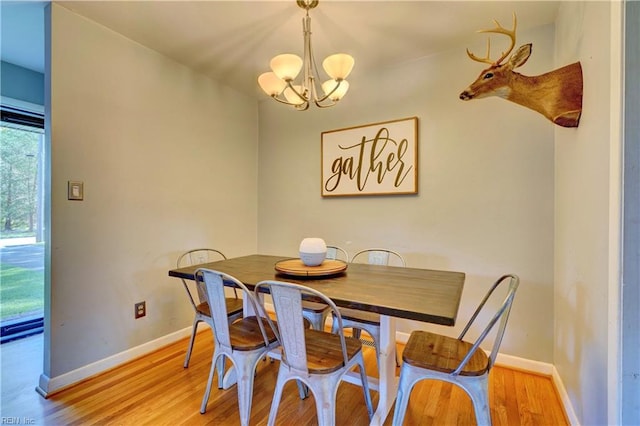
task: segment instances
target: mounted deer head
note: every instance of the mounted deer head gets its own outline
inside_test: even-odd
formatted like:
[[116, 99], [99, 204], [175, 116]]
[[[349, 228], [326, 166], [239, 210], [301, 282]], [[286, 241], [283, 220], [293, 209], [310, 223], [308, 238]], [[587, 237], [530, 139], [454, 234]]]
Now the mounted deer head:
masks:
[[490, 64], [489, 68], [482, 71], [477, 79], [466, 89], [459, 96], [461, 100], [469, 100], [493, 96], [497, 96], [518, 104], [538, 112], [556, 124], [565, 127], [578, 127], [582, 108], [582, 96], [583, 86], [581, 64], [577, 62], [538, 76], [525, 76], [513, 71], [527, 62], [532, 50], [532, 44], [523, 45], [504, 63], [502, 63], [512, 51], [515, 45], [517, 20], [514, 12], [512, 30], [505, 29], [495, 20], [496, 28], [483, 30], [478, 32], [503, 34], [508, 36], [511, 42], [508, 50], [502, 53], [501, 57], [495, 61], [490, 60], [490, 37], [488, 41], [487, 54], [485, 58], [479, 58], [467, 49], [468, 56], [475, 61]]

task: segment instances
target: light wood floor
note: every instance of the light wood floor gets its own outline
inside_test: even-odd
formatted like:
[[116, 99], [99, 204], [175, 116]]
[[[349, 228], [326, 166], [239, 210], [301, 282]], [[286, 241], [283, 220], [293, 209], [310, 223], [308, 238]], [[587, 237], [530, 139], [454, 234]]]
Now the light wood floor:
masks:
[[[187, 341], [183, 340], [56, 394], [45, 400], [34, 391], [41, 369], [41, 361], [29, 362], [26, 354], [35, 355], [42, 347], [42, 336], [28, 338], [26, 342], [12, 342], [2, 345], [2, 417], [20, 417], [22, 424], [47, 425], [112, 425], [235, 425], [239, 423], [236, 389], [218, 390], [214, 384], [206, 415], [200, 415], [199, 409], [209, 370], [212, 347], [210, 331], [206, 330], [198, 334], [190, 367], [186, 369], [182, 367]], [[550, 378], [495, 366], [490, 376], [490, 399], [493, 425], [568, 425], [567, 421], [555, 390]], [[470, 400], [464, 392], [449, 384], [433, 381], [423, 381], [414, 387], [405, 425], [474, 425], [475, 419]], [[251, 425], [266, 425], [278, 368], [277, 362], [260, 362], [255, 383]], [[295, 382], [291, 382], [285, 389], [277, 420], [277, 424], [303, 426], [317, 423], [313, 398], [299, 400]], [[367, 425], [368, 421], [361, 388], [344, 382], [338, 391], [337, 425]], [[373, 349], [365, 348], [365, 362], [370, 375], [377, 370]], [[375, 406], [378, 394], [372, 392]], [[384, 425], [391, 425], [391, 414]]]

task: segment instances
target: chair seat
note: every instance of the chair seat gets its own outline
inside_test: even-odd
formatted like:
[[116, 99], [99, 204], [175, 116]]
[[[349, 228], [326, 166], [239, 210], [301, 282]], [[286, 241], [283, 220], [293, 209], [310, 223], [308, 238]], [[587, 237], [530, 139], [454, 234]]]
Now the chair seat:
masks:
[[338, 308], [342, 316], [343, 320], [351, 320], [374, 325], [380, 325], [380, 315], [376, 313], [346, 308]]
[[[308, 369], [310, 373], [319, 374], [327, 374], [338, 370], [344, 367], [344, 361], [341, 343], [339, 335], [324, 332], [311, 329], [305, 330], [305, 340], [307, 351], [307, 359]], [[362, 343], [357, 339], [349, 337], [345, 337], [347, 355], [349, 359], [353, 358], [358, 352], [362, 350]]]
[[[225, 298], [227, 312], [229, 317], [230, 316], [243, 312], [243, 300], [240, 298]], [[209, 306], [206, 302], [202, 302], [196, 306], [196, 310], [200, 313], [211, 318], [211, 314]]]
[[[471, 343], [445, 336], [424, 331], [413, 331], [405, 347], [403, 354], [403, 361], [408, 364], [417, 367], [446, 373], [450, 373], [455, 370], [473, 345]], [[489, 359], [483, 350], [476, 350], [474, 354], [459, 374], [462, 376], [480, 376], [487, 372], [489, 365]]]
[[[232, 349], [240, 351], [248, 351], [258, 349], [265, 346], [265, 343], [256, 318], [255, 316], [251, 316], [240, 319], [229, 326], [229, 333]], [[261, 318], [269, 343], [274, 343], [277, 339], [271, 327], [265, 318]]]

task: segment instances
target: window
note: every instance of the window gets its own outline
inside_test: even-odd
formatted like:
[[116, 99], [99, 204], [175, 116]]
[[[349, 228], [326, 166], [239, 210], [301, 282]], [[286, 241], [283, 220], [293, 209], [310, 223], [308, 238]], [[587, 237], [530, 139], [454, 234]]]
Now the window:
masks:
[[0, 321], [1, 341], [3, 342], [41, 332], [43, 327], [44, 274], [44, 212], [43, 208], [44, 194], [44, 120], [43, 114], [2, 105], [0, 109]]

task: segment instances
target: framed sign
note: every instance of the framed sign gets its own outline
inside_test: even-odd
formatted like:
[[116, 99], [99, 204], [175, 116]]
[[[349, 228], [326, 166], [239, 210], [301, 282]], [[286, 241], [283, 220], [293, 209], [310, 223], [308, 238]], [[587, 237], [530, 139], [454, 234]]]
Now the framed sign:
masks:
[[418, 193], [418, 160], [417, 117], [383, 122], [354, 127], [323, 132], [321, 138], [321, 192], [323, 197], [363, 195], [380, 195], [413, 194]]

